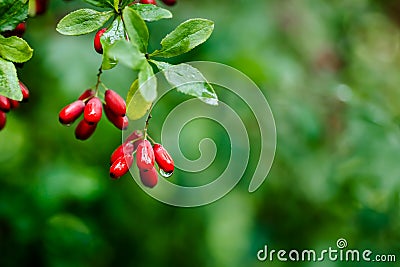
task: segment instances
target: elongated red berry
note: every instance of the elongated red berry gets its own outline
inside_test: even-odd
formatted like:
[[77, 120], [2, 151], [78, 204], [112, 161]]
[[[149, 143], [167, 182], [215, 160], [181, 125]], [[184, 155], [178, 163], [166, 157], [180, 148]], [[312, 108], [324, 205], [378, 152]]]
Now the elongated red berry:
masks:
[[6, 113], [2, 111], [0, 111], [0, 130], [1, 130], [5, 127], [6, 123]]
[[142, 142], [143, 138], [143, 133], [141, 131], [137, 130], [136, 130], [130, 134], [126, 139], [125, 142], [132, 142], [133, 140], [134, 148], [137, 149], [138, 145]]
[[10, 110], [11, 106], [10, 102], [8, 98], [4, 96], [0, 96], [0, 111], [7, 112]]
[[174, 170], [174, 162], [172, 158], [166, 150], [161, 144], [154, 144], [153, 147], [155, 157], [155, 161], [156, 161], [160, 169], [162, 169], [165, 173], [169, 174], [173, 172]]
[[86, 90], [80, 95], [78, 99], [83, 101], [86, 102], [92, 97], [95, 95], [95, 91], [92, 89], [88, 89]]
[[108, 89], [109, 90], [106, 90], [104, 99], [106, 103], [107, 106], [109, 107], [110, 111], [119, 116], [124, 116], [126, 112], [126, 104], [123, 98], [116, 92], [112, 90]]
[[20, 103], [19, 101], [11, 99], [7, 99], [9, 100], [11, 109], [17, 109], [19, 107]]
[[120, 157], [126, 155], [130, 155], [133, 153], [134, 149], [134, 145], [131, 143], [123, 143], [123, 144], [116, 148], [112, 154], [110, 160], [111, 165], [113, 163]]
[[27, 87], [20, 81], [19, 80], [19, 85], [23, 96], [23, 100], [21, 101], [25, 102], [28, 101], [30, 93], [29, 95], [29, 91]]
[[127, 116], [120, 116], [113, 113], [107, 105], [103, 105], [106, 116], [109, 121], [115, 125], [118, 129], [123, 130], [127, 129], [129, 124], [129, 120], [128, 120]]
[[163, 3], [169, 6], [172, 6], [176, 4], [176, 0], [162, 0]]
[[111, 165], [110, 170], [110, 174], [111, 178], [116, 179], [117, 179], [126, 174], [129, 170], [133, 163], [133, 156], [131, 155], [124, 155], [122, 156], [121, 156]]
[[35, 9], [36, 13], [34, 14], [39, 15], [40, 15], [46, 12], [48, 5], [48, 0], [36, 0], [35, 3]]
[[151, 4], [156, 5], [156, 1], [154, 0], [140, 0], [140, 3], [145, 4]]
[[61, 110], [59, 114], [59, 119], [60, 123], [65, 124], [70, 124], [74, 122], [83, 112], [85, 107], [85, 103], [81, 100], [78, 100], [68, 105]]
[[158, 182], [158, 174], [155, 168], [153, 166], [151, 169], [147, 170], [141, 170], [139, 171], [140, 175], [140, 178], [143, 184], [147, 187], [152, 188], [156, 186]]
[[107, 29], [105, 28], [100, 29], [95, 35], [94, 40], [94, 48], [99, 54], [103, 54], [103, 50], [102, 45], [100, 39], [101, 37]]
[[85, 140], [89, 138], [94, 132], [97, 126], [97, 124], [91, 124], [87, 123], [84, 119], [80, 121], [80, 122], [76, 128], [75, 131], [75, 137], [80, 140]]
[[96, 97], [92, 97], [87, 103], [84, 109], [84, 118], [87, 123], [92, 124], [96, 124], [100, 121], [102, 114], [102, 103], [100, 99]]
[[154, 153], [151, 145], [149, 141], [148, 140], [144, 140], [139, 143], [139, 144], [137, 148], [136, 158], [136, 162], [139, 169], [142, 170], [148, 170], [154, 167]]

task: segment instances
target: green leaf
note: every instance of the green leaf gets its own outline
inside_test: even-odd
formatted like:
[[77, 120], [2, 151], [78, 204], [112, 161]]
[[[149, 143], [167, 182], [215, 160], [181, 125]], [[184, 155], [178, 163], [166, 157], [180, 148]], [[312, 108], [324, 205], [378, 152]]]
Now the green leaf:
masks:
[[33, 51], [26, 41], [18, 37], [14, 36], [12, 36], [8, 38], [4, 38], [4, 37], [0, 35], [0, 56], [6, 60], [18, 63], [26, 62], [27, 61], [32, 57]]
[[141, 52], [146, 53], [149, 38], [149, 34], [148, 29], [144, 21], [136, 11], [132, 9], [127, 6], [127, 7], [124, 8], [123, 13], [123, 18], [125, 26], [125, 28], [129, 37], [130, 41], [136, 44], [139, 48]]
[[0, 58], [0, 95], [2, 95], [14, 100], [20, 101], [23, 98], [19, 84], [17, 75], [15, 67], [13, 63]]
[[86, 2], [94, 6], [105, 8], [111, 8], [109, 7], [113, 8], [114, 3], [112, 3], [119, 0], [83, 0]]
[[143, 20], [151, 22], [152, 21], [156, 21], [161, 19], [172, 18], [172, 14], [171, 12], [167, 10], [152, 4], [135, 4], [131, 6], [128, 8], [134, 9], [143, 19]]
[[161, 42], [162, 47], [161, 50], [157, 50], [150, 55], [155, 56], [168, 58], [182, 54], [187, 52], [206, 41], [210, 36], [214, 28], [214, 24], [212, 21], [204, 19], [191, 19], [186, 21], [181, 24], [174, 30], [165, 37]]
[[129, 119], [134, 120], [135, 120], [139, 119], [145, 115], [150, 108], [153, 102], [149, 102], [145, 100], [141, 93], [139, 89], [139, 84], [138, 80], [135, 80], [132, 84], [128, 93], [126, 101], [127, 105], [127, 111], [126, 113]]
[[113, 22], [109, 28], [101, 37], [101, 41], [103, 49], [103, 55], [102, 68], [105, 70], [111, 69], [117, 65], [117, 60], [112, 57], [110, 59], [108, 50], [111, 45], [120, 40], [125, 40], [124, 26], [122, 21], [120, 17], [117, 17]]
[[119, 40], [109, 47], [108, 51], [107, 52], [108, 57], [116, 59], [119, 62], [134, 70], [139, 70], [146, 61], [145, 55], [139, 51], [138, 47], [132, 43], [125, 40]]
[[113, 16], [114, 12], [110, 11], [101, 12], [91, 9], [80, 9], [66, 15], [58, 24], [56, 30], [60, 33], [66, 35], [80, 35], [89, 33], [97, 30], [100, 28]]
[[0, 2], [0, 32], [2, 32], [15, 29], [15, 28], [18, 24], [26, 19], [28, 15], [28, 2], [25, 0], [3, 0], [1, 1]]
[[115, 10], [116, 11], [118, 12], [119, 8], [119, 2], [121, 1], [117, 0], [112, 1], [115, 3], [113, 5]]
[[142, 66], [138, 75], [139, 85], [139, 89], [144, 99], [148, 102], [153, 102], [157, 95], [157, 81], [152, 68], [150, 64], [146, 61], [145, 62]]
[[178, 65], [171, 65], [165, 62], [151, 61], [153, 63], [162, 71], [167, 80], [172, 86], [176, 87], [179, 92], [199, 98], [202, 101], [208, 104], [213, 105], [218, 105], [218, 98], [212, 86], [208, 82], [199, 70], [188, 64], [183, 63]]

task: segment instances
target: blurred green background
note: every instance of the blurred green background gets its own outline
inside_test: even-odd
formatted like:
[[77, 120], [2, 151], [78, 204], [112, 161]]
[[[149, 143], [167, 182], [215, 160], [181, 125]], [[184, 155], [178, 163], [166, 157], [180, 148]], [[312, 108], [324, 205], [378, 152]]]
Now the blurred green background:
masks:
[[[152, 48], [156, 48], [161, 38], [186, 18], [204, 17], [215, 21], [215, 31], [209, 41], [176, 61], [210, 60], [230, 65], [248, 74], [263, 91], [270, 104], [275, 117], [278, 137], [275, 161], [267, 179], [261, 188], [251, 195], [246, 190], [257, 160], [257, 149], [253, 149], [246, 175], [232, 192], [217, 202], [198, 208], [176, 208], [158, 202], [144, 193], [129, 175], [115, 182], [108, 178], [109, 154], [120, 144], [121, 133], [103, 119], [91, 140], [84, 142], [75, 140], [72, 128], [63, 127], [58, 122], [58, 111], [78, 96], [84, 90], [94, 85], [101, 58], [92, 48], [92, 35], [66, 38], [55, 31], [55, 24], [69, 11], [86, 6], [82, 1], [52, 1], [46, 15], [28, 19], [26, 38], [34, 49], [34, 57], [19, 72], [20, 78], [31, 90], [31, 101], [9, 114], [6, 128], [0, 134], [0, 266], [200, 266], [360, 266], [360, 263], [335, 262], [258, 262], [256, 253], [266, 245], [271, 249], [317, 249], [336, 248], [336, 239], [346, 238], [349, 249], [370, 249], [376, 254], [395, 254], [400, 261], [400, 163], [400, 104], [400, 15], [398, 1], [346, 0], [325, 1], [309, 0], [229, 0], [212, 1], [178, 0], [178, 4], [171, 9], [174, 14], [173, 20], [156, 22], [150, 25]], [[195, 123], [183, 136], [184, 153], [190, 158], [198, 157], [198, 139], [190, 138], [191, 132], [210, 137], [222, 136], [217, 144], [222, 154], [212, 167], [222, 170], [226, 162], [226, 137], [218, 126], [206, 129]], [[104, 74], [104, 83], [124, 96], [136, 75], [122, 66]], [[161, 115], [173, 107], [174, 101], [166, 99], [158, 111]], [[361, 263], [365, 266], [398, 266], [398, 263]], [[252, 141], [253, 148], [258, 144], [255, 128]], [[185, 180], [184, 174], [177, 172], [178, 179]], [[252, 125], [252, 116], [248, 115], [247, 125]]]

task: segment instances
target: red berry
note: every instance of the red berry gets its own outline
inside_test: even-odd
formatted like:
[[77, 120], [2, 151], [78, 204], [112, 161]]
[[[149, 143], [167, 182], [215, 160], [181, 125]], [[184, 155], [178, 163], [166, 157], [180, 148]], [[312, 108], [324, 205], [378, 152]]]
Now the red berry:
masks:
[[21, 101], [25, 102], [28, 101], [29, 97], [29, 91], [27, 87], [20, 81], [19, 80], [19, 85], [23, 96], [23, 100]]
[[59, 119], [60, 123], [65, 124], [70, 124], [74, 122], [83, 112], [85, 107], [85, 103], [81, 100], [78, 100], [68, 105], [61, 110], [59, 114]]
[[110, 168], [110, 174], [111, 178], [116, 179], [120, 178], [122, 176], [128, 172], [130, 167], [132, 166], [133, 160], [133, 156], [131, 155], [122, 155], [114, 162]]
[[87, 123], [92, 124], [96, 124], [100, 121], [102, 114], [102, 103], [100, 99], [96, 97], [94, 97], [89, 100], [84, 109], [84, 118]]
[[106, 116], [110, 122], [112, 122], [118, 129], [123, 130], [127, 129], [128, 125], [129, 125], [129, 121], [127, 117], [128, 116], [120, 116], [113, 113], [108, 106], [109, 105], [104, 105], [104, 109]]
[[0, 112], [0, 130], [1, 130], [5, 127], [6, 123], [6, 113], [1, 111]]
[[47, 9], [48, 4], [48, 0], [36, 0], [35, 3], [35, 5], [36, 15], [40, 15], [44, 13]]
[[156, 1], [154, 0], [140, 0], [140, 3], [145, 4], [151, 4], [156, 5]]
[[174, 170], [174, 161], [164, 147], [160, 144], [154, 144], [153, 148], [155, 157], [155, 161], [156, 161], [160, 169], [162, 169], [164, 172], [169, 174], [173, 172]]
[[11, 109], [15, 109], [19, 107], [20, 103], [19, 101], [11, 99], [7, 99], [9, 100]]
[[86, 90], [82, 93], [78, 99], [83, 101], [86, 102], [92, 97], [95, 95], [95, 91], [91, 89], [88, 89]]
[[110, 90], [106, 90], [104, 99], [106, 103], [106, 104], [113, 113], [120, 116], [124, 116], [126, 112], [126, 104], [124, 100], [119, 94], [114, 91], [109, 89]]
[[103, 54], [103, 50], [102, 45], [100, 39], [103, 34], [107, 29], [108, 28], [104, 28], [100, 29], [95, 35], [94, 40], [94, 48], [99, 54]]
[[134, 147], [136, 150], [138, 146], [142, 141], [143, 137], [143, 133], [140, 131], [137, 130], [132, 133], [126, 138], [125, 143], [133, 141]]
[[144, 140], [139, 143], [139, 144], [137, 148], [136, 161], [137, 165], [140, 170], [148, 170], [154, 167], [154, 153], [151, 145], [149, 141], [148, 140]]
[[87, 123], [84, 119], [80, 121], [80, 122], [76, 128], [75, 131], [75, 137], [80, 140], [85, 140], [89, 138], [94, 132], [97, 126], [97, 124], [91, 124]]
[[125, 143], [119, 146], [119, 147], [115, 149], [111, 156], [110, 161], [111, 164], [115, 162], [119, 157], [126, 155], [130, 155], [133, 153], [134, 149], [134, 145], [131, 143]]
[[162, 0], [163, 3], [169, 6], [172, 6], [176, 4], [176, 0]]
[[4, 96], [0, 96], [0, 111], [7, 112], [10, 110], [11, 106], [10, 102], [8, 98]]
[[156, 186], [158, 181], [158, 174], [155, 168], [153, 166], [151, 169], [147, 170], [140, 170], [140, 178], [143, 184], [147, 187], [152, 188]]

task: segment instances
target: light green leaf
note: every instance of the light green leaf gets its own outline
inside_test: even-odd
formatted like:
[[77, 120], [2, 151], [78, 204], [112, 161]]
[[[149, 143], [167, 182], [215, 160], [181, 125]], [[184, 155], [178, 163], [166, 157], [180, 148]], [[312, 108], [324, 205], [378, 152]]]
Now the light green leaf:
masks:
[[148, 102], [153, 102], [157, 95], [157, 81], [152, 68], [150, 64], [146, 61], [145, 61], [138, 75], [139, 85], [139, 89], [144, 99]]
[[143, 19], [143, 20], [151, 22], [152, 21], [156, 21], [161, 19], [172, 18], [172, 14], [171, 12], [167, 10], [152, 4], [136, 4], [131, 6], [128, 8], [134, 9]]
[[167, 58], [179, 55], [187, 52], [206, 41], [210, 36], [214, 28], [214, 24], [212, 21], [204, 19], [191, 19], [186, 21], [181, 24], [174, 30], [165, 37], [161, 42], [162, 47], [161, 50], [157, 50], [150, 55], [152, 56], [163, 57]]
[[119, 7], [119, 2], [121, 1], [117, 0], [114, 0], [114, 5], [113, 3], [115, 11], [119, 12], [118, 11]]
[[179, 92], [199, 98], [202, 101], [208, 104], [213, 105], [218, 105], [218, 98], [213, 88], [199, 70], [188, 64], [183, 63], [178, 65], [172, 65], [164, 62], [152, 61], [150, 62], [154, 63], [162, 71], [167, 80], [172, 86], [176, 87]]
[[123, 13], [123, 17], [126, 31], [127, 31], [130, 41], [136, 44], [141, 52], [146, 53], [149, 38], [149, 34], [148, 29], [144, 21], [136, 11], [132, 9], [127, 6], [127, 7], [124, 8]]
[[120, 17], [117, 17], [113, 22], [107, 31], [102, 35], [100, 40], [102, 44], [103, 50], [103, 56], [102, 67], [105, 71], [111, 69], [117, 65], [117, 61], [116, 59], [112, 57], [110, 59], [108, 50], [111, 45], [120, 40], [125, 40], [124, 26], [122, 21]]
[[14, 100], [20, 101], [23, 98], [19, 84], [17, 75], [15, 67], [13, 63], [9, 61], [0, 58], [0, 95], [2, 95]]
[[15, 29], [15, 28], [18, 24], [26, 19], [28, 15], [28, 2], [25, 0], [3, 0], [1, 1], [0, 2], [0, 32], [2, 32]]
[[27, 61], [32, 57], [33, 51], [26, 41], [18, 37], [14, 36], [12, 36], [8, 38], [4, 38], [4, 37], [0, 35], [0, 56], [6, 60], [18, 63], [26, 62]]
[[145, 115], [150, 108], [152, 104], [152, 102], [147, 102], [141, 94], [139, 88], [139, 84], [138, 80], [135, 80], [132, 84], [128, 93], [126, 101], [127, 105], [127, 111], [126, 113], [129, 119], [134, 120], [135, 120], [139, 119]]
[[80, 9], [70, 13], [63, 18], [61, 20], [58, 24], [56, 30], [60, 33], [66, 35], [80, 35], [89, 33], [97, 30], [100, 28], [113, 16], [114, 12], [112, 11], [107, 11], [101, 12], [91, 9]]
[[125, 40], [119, 40], [109, 47], [107, 54], [108, 57], [116, 59], [119, 62], [134, 70], [139, 70], [146, 61], [145, 55], [139, 51], [138, 47], [132, 43]]

